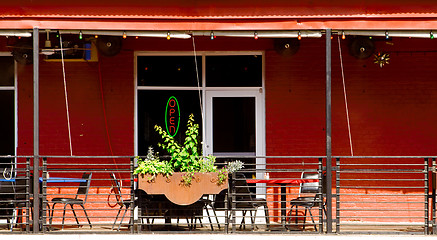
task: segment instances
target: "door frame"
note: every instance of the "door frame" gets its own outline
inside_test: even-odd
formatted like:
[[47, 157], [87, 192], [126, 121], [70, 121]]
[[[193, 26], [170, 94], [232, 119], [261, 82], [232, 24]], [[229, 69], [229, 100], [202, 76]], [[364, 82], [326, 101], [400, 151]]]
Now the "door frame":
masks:
[[[212, 90], [206, 91], [205, 104], [205, 120], [204, 129], [205, 134], [203, 148], [203, 152], [207, 155], [214, 153], [213, 148], [213, 132], [212, 128], [213, 120], [213, 103], [212, 99], [215, 97], [255, 97], [255, 156], [265, 156], [265, 100], [263, 88], [258, 88], [251, 90], [230, 90], [226, 91], [222, 90]], [[256, 169], [261, 170], [256, 172], [256, 178], [263, 178], [263, 170], [265, 170], [266, 158], [256, 158]], [[235, 154], [229, 153], [233, 156], [238, 155], [238, 153]], [[216, 153], [213, 155], [217, 155]]]

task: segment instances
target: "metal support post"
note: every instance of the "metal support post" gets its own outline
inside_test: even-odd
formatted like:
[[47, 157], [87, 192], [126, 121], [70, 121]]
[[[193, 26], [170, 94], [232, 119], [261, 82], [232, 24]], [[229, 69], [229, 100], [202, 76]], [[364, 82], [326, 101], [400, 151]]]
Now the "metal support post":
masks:
[[33, 233], [38, 233], [39, 229], [39, 219], [40, 221], [39, 213], [40, 209], [39, 188], [39, 30], [37, 26], [33, 30], [33, 93], [33, 104], [34, 108], [33, 117], [34, 122], [33, 123], [34, 132], [33, 141], [34, 148], [33, 177], [33, 191], [34, 195], [33, 202]]
[[425, 209], [424, 218], [425, 218], [424, 225], [425, 223], [424, 230], [424, 234], [427, 235], [429, 234], [429, 183], [428, 179], [429, 175], [429, 160], [430, 159], [426, 158], [424, 160], [424, 184], [425, 198], [424, 211]]
[[331, 29], [326, 29], [326, 35], [325, 33], [326, 41], [326, 154], [327, 158], [326, 162], [327, 174], [327, 185], [326, 183], [327, 191], [327, 197], [326, 201], [327, 209], [327, 233], [332, 233], [332, 158], [331, 160], [332, 155], [331, 124]]

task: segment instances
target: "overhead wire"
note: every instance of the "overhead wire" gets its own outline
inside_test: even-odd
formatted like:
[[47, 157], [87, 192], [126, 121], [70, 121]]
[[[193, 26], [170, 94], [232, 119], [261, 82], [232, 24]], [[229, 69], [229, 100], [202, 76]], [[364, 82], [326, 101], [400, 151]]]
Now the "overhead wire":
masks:
[[338, 35], [337, 37], [339, 49], [340, 62], [342, 78], [343, 92], [344, 97], [346, 114], [348, 131], [349, 141], [351, 156], [354, 156], [352, 143], [351, 132], [350, 122], [348, 105], [346, 89], [345, 84], [345, 78], [344, 71], [342, 54], [340, 40], [340, 36]]
[[64, 94], [66, 107], [67, 123], [68, 128], [69, 144], [70, 156], [73, 156], [72, 142], [71, 133], [70, 118], [69, 111], [69, 107], [67, 89], [66, 78], [65, 69], [64, 56], [63, 47], [62, 36], [63, 35], [59, 34], [60, 42], [60, 48], [62, 68], [63, 76]]

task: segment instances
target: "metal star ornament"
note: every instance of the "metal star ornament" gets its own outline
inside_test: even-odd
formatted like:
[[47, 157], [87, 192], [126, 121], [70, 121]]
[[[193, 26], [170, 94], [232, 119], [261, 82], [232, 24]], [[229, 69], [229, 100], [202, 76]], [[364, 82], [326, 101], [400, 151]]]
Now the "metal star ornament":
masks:
[[384, 65], [389, 64], [390, 58], [390, 54], [386, 53], [377, 52], [379, 53], [375, 54], [374, 55], [374, 63], [379, 65], [382, 68]]

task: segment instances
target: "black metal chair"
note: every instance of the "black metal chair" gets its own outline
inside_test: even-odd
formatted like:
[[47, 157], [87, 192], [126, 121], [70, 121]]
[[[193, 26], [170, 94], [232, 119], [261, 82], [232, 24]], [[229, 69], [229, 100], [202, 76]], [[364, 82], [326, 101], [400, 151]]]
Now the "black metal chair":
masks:
[[[15, 184], [14, 179], [10, 181], [8, 180], [10, 179], [5, 179], [2, 181], [0, 181], [0, 219], [6, 219], [7, 223], [7, 227], [12, 231], [13, 227], [14, 213], [15, 205], [14, 207], [15, 197]], [[4, 176], [0, 173], [1, 179]]]
[[[64, 207], [62, 221], [62, 230], [64, 227], [65, 214], [67, 205], [70, 205], [71, 208], [77, 223], [79, 226], [79, 222], [76, 214], [74, 209], [74, 205], [78, 205], [81, 206], [84, 212], [89, 224], [90, 228], [92, 228], [92, 227], [91, 223], [84, 206], [86, 203], [87, 198], [90, 185], [91, 181], [92, 173], [84, 173], [81, 178], [87, 180], [85, 181], [80, 183], [75, 198], [54, 198], [50, 201], [53, 203], [51, 210], [50, 221], [50, 225], [52, 224], [53, 214], [55, 207], [56, 204], [64, 204]], [[77, 198], [82, 195], [85, 197], [83, 199]]]
[[122, 211], [124, 207], [124, 212], [120, 221], [117, 231], [119, 231], [126, 213], [129, 208], [130, 208], [131, 204], [131, 199], [127, 199], [125, 201], [122, 196], [121, 190], [121, 186], [120, 182], [116, 178], [114, 173], [110, 173], [110, 177], [112, 186], [112, 191], [113, 189], [116, 199], [117, 203], [120, 207], [116, 216], [115, 220], [113, 224], [112, 229], [114, 229], [116, 223], [121, 211]]
[[[235, 186], [234, 184], [235, 190], [235, 208], [234, 210], [238, 211], [242, 211], [242, 221], [240, 224], [240, 229], [245, 227], [245, 217], [248, 211], [251, 216], [252, 230], [256, 228], [255, 224], [257, 209], [263, 206], [264, 210], [267, 229], [268, 231], [270, 228], [270, 220], [268, 207], [266, 199], [262, 198], [256, 198], [256, 195], [252, 192], [251, 192], [249, 187], [247, 183], [245, 175], [242, 173], [236, 173]], [[230, 200], [228, 206], [232, 207]]]
[[[314, 182], [308, 182], [300, 184], [299, 192], [299, 196], [296, 198], [291, 200], [290, 203], [291, 208], [288, 214], [289, 215], [288, 220], [290, 225], [292, 217], [293, 209], [295, 208], [295, 223], [297, 226], [299, 218], [303, 219], [303, 230], [305, 230], [306, 220], [307, 214], [308, 212], [310, 216], [316, 232], [317, 231], [317, 227], [313, 216], [311, 212], [312, 208], [321, 206], [326, 214], [326, 210], [325, 205], [323, 199], [323, 195], [326, 191], [325, 184], [325, 175], [322, 175], [322, 180], [321, 184], [322, 188], [322, 192], [320, 192], [319, 187], [320, 186], [318, 181]], [[301, 176], [302, 179], [319, 179], [319, 173], [309, 173], [303, 172]], [[304, 216], [298, 216], [298, 210], [299, 206], [305, 208]]]

